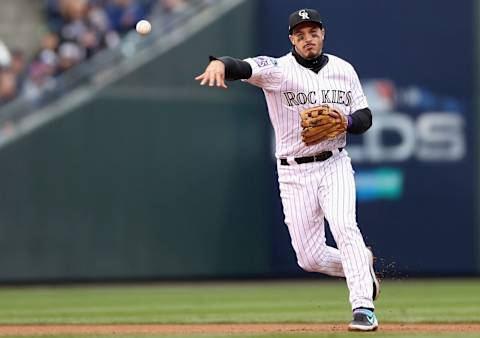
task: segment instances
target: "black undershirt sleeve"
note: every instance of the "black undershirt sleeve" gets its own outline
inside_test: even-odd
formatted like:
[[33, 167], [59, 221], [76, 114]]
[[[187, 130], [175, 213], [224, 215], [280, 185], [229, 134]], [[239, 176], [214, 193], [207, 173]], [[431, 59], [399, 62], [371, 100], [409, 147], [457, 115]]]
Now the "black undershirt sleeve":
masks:
[[372, 114], [369, 108], [366, 108], [355, 111], [353, 114], [350, 115], [351, 119], [351, 124], [347, 129], [348, 132], [352, 134], [361, 134], [368, 130], [371, 127], [372, 123]]
[[217, 60], [222, 61], [225, 65], [225, 79], [232, 81], [232, 80], [247, 79], [251, 77], [252, 73], [252, 69], [249, 63], [245, 61], [231, 57], [227, 56], [223, 56], [218, 58], [217, 57], [209, 56], [210, 61]]

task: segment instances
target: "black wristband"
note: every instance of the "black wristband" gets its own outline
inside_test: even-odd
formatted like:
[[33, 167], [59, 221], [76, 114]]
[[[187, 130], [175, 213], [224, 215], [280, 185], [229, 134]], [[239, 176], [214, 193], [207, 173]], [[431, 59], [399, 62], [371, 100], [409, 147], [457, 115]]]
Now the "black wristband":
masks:
[[223, 56], [218, 58], [213, 56], [209, 56], [210, 61], [219, 60], [225, 64], [225, 80], [232, 80], [247, 79], [251, 77], [252, 73], [252, 69], [249, 63], [245, 61], [231, 57], [227, 56]]

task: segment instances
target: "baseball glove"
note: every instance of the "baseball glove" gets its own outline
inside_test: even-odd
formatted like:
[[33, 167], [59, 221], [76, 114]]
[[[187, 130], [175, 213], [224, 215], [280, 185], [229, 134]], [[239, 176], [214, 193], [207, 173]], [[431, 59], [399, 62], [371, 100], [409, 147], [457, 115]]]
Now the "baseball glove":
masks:
[[341, 134], [345, 133], [347, 129], [347, 118], [341, 113], [326, 105], [320, 105], [322, 106], [313, 107], [303, 111], [300, 113], [301, 117], [301, 126], [303, 127], [302, 136], [302, 140], [307, 146], [314, 145], [326, 140], [334, 138]]

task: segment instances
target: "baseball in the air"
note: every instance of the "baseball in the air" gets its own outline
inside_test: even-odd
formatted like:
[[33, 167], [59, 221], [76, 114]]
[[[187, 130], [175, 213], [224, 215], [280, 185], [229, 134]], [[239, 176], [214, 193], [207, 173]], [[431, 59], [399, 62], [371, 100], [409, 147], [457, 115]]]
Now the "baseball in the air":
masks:
[[136, 30], [139, 34], [144, 35], [146, 35], [150, 33], [152, 27], [151, 26], [150, 22], [146, 20], [140, 20], [136, 25]]

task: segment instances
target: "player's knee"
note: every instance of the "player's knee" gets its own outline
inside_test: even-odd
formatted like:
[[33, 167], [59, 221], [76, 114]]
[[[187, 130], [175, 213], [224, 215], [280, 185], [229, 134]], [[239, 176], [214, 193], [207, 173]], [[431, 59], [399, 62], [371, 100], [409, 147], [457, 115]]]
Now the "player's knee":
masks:
[[[309, 248], [302, 250], [296, 250], [297, 262], [298, 266], [302, 268], [304, 271], [311, 272], [323, 272], [325, 268], [323, 265], [323, 260], [322, 258], [325, 251], [326, 246], [324, 242], [324, 245], [318, 246], [314, 248]], [[318, 244], [322, 242], [316, 243]]]
[[310, 272], [314, 272], [318, 271], [318, 269], [317, 264], [310, 260], [309, 260], [304, 257], [297, 259], [297, 263], [301, 269], [302, 268], [305, 271]]
[[298, 265], [305, 271], [308, 272], [314, 272], [321, 273], [330, 274], [330, 270], [329, 270], [328, 266], [324, 265], [323, 261], [319, 261], [297, 260]]

